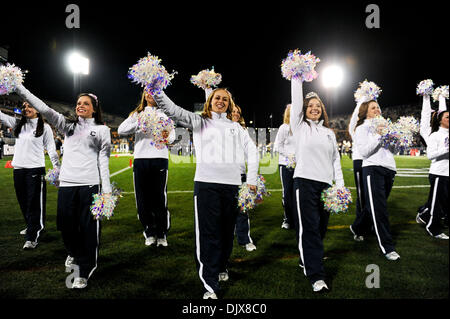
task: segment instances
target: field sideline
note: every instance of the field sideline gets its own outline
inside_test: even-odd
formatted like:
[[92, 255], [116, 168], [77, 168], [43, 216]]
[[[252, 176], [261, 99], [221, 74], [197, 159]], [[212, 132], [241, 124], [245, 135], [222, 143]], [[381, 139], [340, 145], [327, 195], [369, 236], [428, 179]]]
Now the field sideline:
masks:
[[[430, 161], [424, 157], [396, 157], [398, 171], [388, 203], [392, 233], [401, 259], [397, 262], [389, 262], [379, 251], [375, 236], [368, 237], [364, 243], [354, 242], [348, 227], [355, 219], [355, 204], [351, 205], [347, 215], [331, 215], [327, 235], [324, 241], [326, 261], [324, 265], [331, 291], [326, 294], [315, 295], [298, 264], [298, 251], [293, 230], [280, 229], [283, 213], [281, 202], [281, 187], [277, 166], [278, 161], [267, 156], [261, 162], [261, 167], [269, 174], [263, 174], [271, 194], [251, 215], [251, 236], [257, 247], [257, 251], [249, 252], [235, 243], [229, 270], [230, 280], [222, 285], [221, 298], [230, 299], [447, 299], [449, 290], [449, 242], [432, 238], [415, 221], [416, 209], [427, 200], [429, 188], [427, 174]], [[185, 300], [201, 298], [202, 286], [195, 267], [194, 255], [193, 178], [196, 165], [188, 158], [175, 156], [169, 161], [168, 202], [171, 218], [171, 228], [168, 235], [168, 248], [144, 246], [143, 228], [137, 219], [131, 169], [127, 169], [131, 156], [112, 157], [110, 162], [111, 181], [115, 181], [124, 192], [112, 219], [103, 221], [98, 266], [84, 292], [66, 289], [65, 281], [68, 274], [64, 269], [65, 253], [60, 234], [56, 229], [56, 188], [47, 183], [47, 219], [46, 230], [37, 248], [32, 251], [23, 251], [23, 236], [18, 234], [25, 226], [15, 195], [11, 168], [3, 168], [10, 156], [0, 161], [0, 298], [5, 299], [180, 299]], [[380, 288], [366, 288], [366, 266], [376, 264], [380, 270]], [[344, 155], [341, 162], [346, 186], [350, 188], [355, 200], [355, 194], [351, 159]], [[48, 157], [45, 165], [50, 168]]]

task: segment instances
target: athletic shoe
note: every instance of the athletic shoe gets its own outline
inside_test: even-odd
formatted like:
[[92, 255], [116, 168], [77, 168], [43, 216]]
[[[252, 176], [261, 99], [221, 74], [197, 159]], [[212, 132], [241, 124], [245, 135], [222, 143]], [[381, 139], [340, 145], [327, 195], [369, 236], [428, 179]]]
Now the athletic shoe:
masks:
[[228, 272], [222, 272], [220, 273], [219, 274], [219, 281], [228, 281], [229, 279], [229, 277]]
[[394, 261], [398, 259], [400, 259], [400, 255], [397, 252], [393, 251], [389, 253], [384, 256], [389, 260]]
[[22, 235], [26, 235], [27, 231], [27, 228], [23, 229], [25, 230], [20, 231], [21, 236]]
[[256, 246], [252, 243], [249, 243], [245, 245], [246, 250], [248, 251], [252, 251], [256, 250]]
[[158, 238], [157, 241], [157, 247], [161, 246], [166, 247], [168, 246], [167, 240], [164, 238]]
[[318, 280], [312, 285], [314, 293], [315, 292], [320, 292], [326, 290], [328, 290], [328, 286], [326, 284], [323, 280]]
[[290, 227], [289, 223], [288, 223], [284, 221], [281, 226], [282, 229], [290, 229]]
[[420, 213], [418, 213], [416, 217], [416, 221], [419, 225], [420, 224], [426, 225], [426, 224], [420, 217]]
[[23, 247], [24, 250], [30, 249], [34, 249], [37, 245], [38, 244], [37, 242], [27, 241], [26, 241]]
[[82, 289], [86, 287], [87, 287], [87, 279], [79, 277], [77, 278], [75, 278], [73, 283], [72, 288], [78, 289]]
[[204, 292], [203, 299], [218, 299], [217, 295], [215, 293], [207, 292], [205, 294]]
[[450, 237], [443, 233], [440, 234], [433, 237], [440, 239], [446, 240], [450, 239], [448, 238]]
[[156, 243], [156, 238], [152, 236], [149, 237], [145, 239], [145, 244], [146, 246], [150, 246]]
[[355, 241], [360, 242], [364, 241], [364, 237], [362, 236], [355, 235], [357, 234], [353, 231], [352, 226], [351, 224], [350, 227], [349, 227], [354, 236], [355, 237], [353, 237]]

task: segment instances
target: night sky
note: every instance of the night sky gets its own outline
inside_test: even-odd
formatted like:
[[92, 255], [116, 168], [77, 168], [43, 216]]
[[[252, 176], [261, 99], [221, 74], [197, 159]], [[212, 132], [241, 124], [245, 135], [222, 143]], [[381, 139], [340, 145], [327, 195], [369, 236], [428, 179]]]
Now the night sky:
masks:
[[[290, 102], [290, 82], [281, 77], [280, 64], [290, 50], [298, 48], [304, 52], [310, 51], [322, 60], [316, 68], [320, 78], [304, 85], [305, 94], [314, 90], [323, 98], [329, 114], [332, 105], [332, 114], [350, 114], [355, 105], [353, 94], [359, 83], [366, 79], [376, 82], [383, 90], [379, 102], [381, 107], [420, 103], [422, 99], [414, 94], [417, 83], [430, 77], [438, 85], [448, 85], [447, 21], [449, 17], [442, 2], [388, 2], [342, 1], [331, 3], [316, 1], [221, 2], [175, 1], [147, 1], [143, 4], [136, 1], [108, 2], [50, 2], [1, 4], [1, 27], [0, 44], [9, 46], [9, 61], [28, 71], [24, 85], [40, 98], [75, 104], [73, 77], [66, 68], [66, 54], [73, 49], [79, 50], [90, 59], [90, 74], [82, 78], [82, 90], [97, 94], [105, 112], [125, 117], [137, 104], [142, 89], [127, 78], [127, 70], [148, 52], [159, 57], [168, 71], [178, 72], [166, 92], [175, 103], [191, 111], [194, 103], [203, 102], [204, 92], [189, 82], [191, 76], [204, 69], [213, 67], [224, 77], [220, 87], [227, 87], [232, 93], [235, 100], [242, 108], [247, 122], [255, 118], [258, 127], [270, 126], [269, 114], [273, 113], [273, 127], [281, 125], [285, 105]], [[344, 83], [334, 92], [329, 92], [322, 86], [320, 77], [321, 69], [334, 62], [342, 66], [345, 72]], [[71, 3], [79, 4], [81, 14], [81, 29], [66, 29], [66, 6]], [[379, 29], [368, 29], [364, 23], [368, 14], [364, 11], [369, 3], [379, 4], [381, 21]]]

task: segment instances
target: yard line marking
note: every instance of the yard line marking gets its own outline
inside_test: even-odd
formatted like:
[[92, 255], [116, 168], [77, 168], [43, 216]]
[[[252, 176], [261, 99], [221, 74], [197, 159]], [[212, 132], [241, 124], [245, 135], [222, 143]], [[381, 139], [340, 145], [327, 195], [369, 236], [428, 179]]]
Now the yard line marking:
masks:
[[[407, 186], [393, 186], [393, 188], [403, 189], [414, 188], [428, 188], [431, 186], [429, 185], [411, 185]], [[193, 190], [176, 190], [174, 191], [170, 191], [166, 192], [169, 194], [186, 193], [193, 193]], [[281, 189], [268, 189], [269, 192], [280, 192], [283, 190]], [[122, 194], [134, 194], [134, 192], [122, 192]], [[356, 189], [356, 187], [348, 187], [346, 188], [352, 189]]]
[[131, 168], [130, 166], [129, 166], [125, 168], [115, 172], [111, 174], [110, 173], [110, 177], [112, 177], [121, 173]]

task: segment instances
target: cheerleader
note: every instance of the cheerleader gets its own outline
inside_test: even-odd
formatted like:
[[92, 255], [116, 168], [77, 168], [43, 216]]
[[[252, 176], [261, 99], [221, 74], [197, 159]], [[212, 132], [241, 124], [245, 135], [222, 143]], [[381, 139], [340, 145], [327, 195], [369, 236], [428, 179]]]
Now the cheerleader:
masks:
[[227, 273], [226, 268], [232, 249], [237, 212], [237, 203], [238, 189], [241, 184], [241, 173], [240, 166], [248, 157], [247, 183], [252, 191], [256, 191], [256, 185], [258, 165], [256, 152], [251, 151], [252, 141], [239, 124], [231, 121], [231, 115], [234, 105], [232, 97], [228, 90], [221, 88], [217, 88], [209, 95], [201, 115], [186, 111], [173, 103], [163, 92], [153, 96], [157, 104], [165, 113], [176, 121], [181, 121], [187, 124], [193, 131], [193, 138], [196, 155], [196, 170], [194, 180], [194, 201], [195, 223], [195, 257], [198, 273], [204, 288], [203, 299], [216, 299], [219, 291], [219, 273], [222, 278]]
[[[149, 134], [142, 132], [138, 126], [138, 118], [140, 113], [144, 111], [156, 111], [159, 117], [167, 119], [167, 116], [160, 110], [156, 108], [156, 104], [151, 95], [144, 91], [138, 106], [118, 128], [118, 134], [122, 136], [135, 135], [133, 174], [133, 179], [138, 217], [144, 228], [145, 245], [150, 246], [154, 244], [165, 247], [168, 246], [167, 239], [167, 233], [170, 228], [170, 213], [168, 209], [167, 200], [168, 162], [168, 151], [167, 146], [161, 149], [156, 147], [152, 138]], [[170, 132], [164, 131], [161, 133], [171, 144], [175, 139], [175, 129]]]
[[[237, 207], [238, 211], [236, 223], [236, 232], [238, 244], [245, 247], [247, 251], [253, 251], [257, 249], [250, 235], [250, 224], [249, 215], [243, 212]], [[232, 121], [239, 123], [244, 130], [244, 134], [249, 134], [246, 128], [245, 121], [243, 117], [241, 108], [237, 105], [235, 105], [232, 112]], [[242, 183], [246, 183], [246, 166], [244, 161], [240, 166], [241, 172], [241, 179]], [[250, 140], [251, 142], [249, 146], [256, 152], [256, 145]], [[227, 279], [228, 275], [226, 271], [223, 276]]]
[[41, 233], [44, 229], [46, 217], [46, 193], [45, 170], [45, 158], [44, 149], [48, 153], [54, 169], [60, 165], [53, 137], [53, 132], [49, 125], [44, 122], [41, 114], [27, 102], [24, 101], [22, 111], [22, 116], [19, 121], [14, 117], [8, 116], [0, 111], [0, 122], [13, 129], [16, 137], [15, 150], [12, 162], [14, 185], [16, 196], [26, 224], [26, 228], [19, 233], [25, 235], [25, 243], [22, 249], [34, 249], [38, 244], [38, 240]]
[[[380, 249], [388, 260], [396, 260], [401, 257], [395, 250], [395, 248], [390, 231], [389, 218], [387, 208], [387, 201], [393, 185], [396, 172], [396, 165], [392, 150], [381, 147], [381, 137], [379, 133], [380, 127], [377, 128], [377, 132], [373, 132], [371, 127], [373, 118], [381, 114], [380, 108], [375, 100], [371, 100], [361, 104], [359, 111], [354, 137], [357, 148], [363, 158], [362, 169], [365, 193], [365, 205], [361, 219], [370, 218], [364, 215], [368, 215], [371, 218]], [[353, 230], [356, 236], [360, 234], [359, 228], [354, 224]]]
[[279, 172], [282, 188], [282, 203], [284, 210], [284, 215], [281, 227], [283, 229], [289, 229], [294, 225], [293, 218], [294, 213], [293, 188], [293, 177], [295, 166], [295, 141], [289, 125], [290, 121], [290, 114], [291, 106], [290, 104], [286, 106], [283, 119], [283, 124], [280, 126], [275, 139], [274, 146], [274, 151], [279, 152]]
[[436, 238], [448, 240], [448, 236], [442, 232], [442, 227], [440, 219], [446, 217], [441, 215], [448, 214], [448, 195], [449, 173], [449, 148], [448, 143], [449, 137], [448, 126], [449, 128], [448, 115], [448, 111], [446, 110], [445, 99], [441, 94], [439, 97], [439, 111], [434, 113], [432, 117], [430, 126], [431, 107], [429, 95], [424, 95], [421, 117], [420, 133], [426, 142], [427, 146], [427, 156], [431, 161], [429, 172], [430, 189], [428, 201], [423, 211], [417, 214], [416, 221], [425, 225], [428, 234]]
[[52, 109], [31, 93], [24, 86], [19, 85], [16, 92], [25, 99], [47, 119], [56, 129], [65, 134], [64, 141], [64, 152], [59, 179], [59, 184], [57, 208], [57, 229], [61, 231], [63, 241], [68, 254], [65, 264], [66, 267], [74, 267], [76, 271], [73, 285], [67, 288], [86, 288], [88, 280], [97, 267], [97, 262], [101, 225], [100, 220], [95, 220], [91, 214], [90, 208], [93, 198], [93, 194], [102, 193], [107, 197], [111, 192], [111, 188], [109, 176], [109, 160], [111, 144], [109, 128], [102, 123], [102, 113], [97, 97], [90, 93], [83, 93], [79, 95], [75, 109], [77, 118], [74, 122], [66, 120], [64, 116]]
[[318, 292], [328, 290], [325, 280], [325, 274], [323, 264], [323, 242], [328, 224], [329, 212], [325, 210], [321, 197], [322, 192], [331, 186], [334, 179], [337, 187], [343, 187], [344, 183], [337, 143], [334, 132], [329, 128], [327, 115], [323, 103], [317, 94], [313, 92], [307, 94], [304, 101], [302, 84], [301, 80], [293, 78], [291, 82], [291, 89], [292, 101], [290, 121], [290, 127], [294, 136], [296, 165], [294, 172], [294, 197], [295, 209], [294, 220], [300, 256], [300, 266], [311, 283], [314, 292]]

